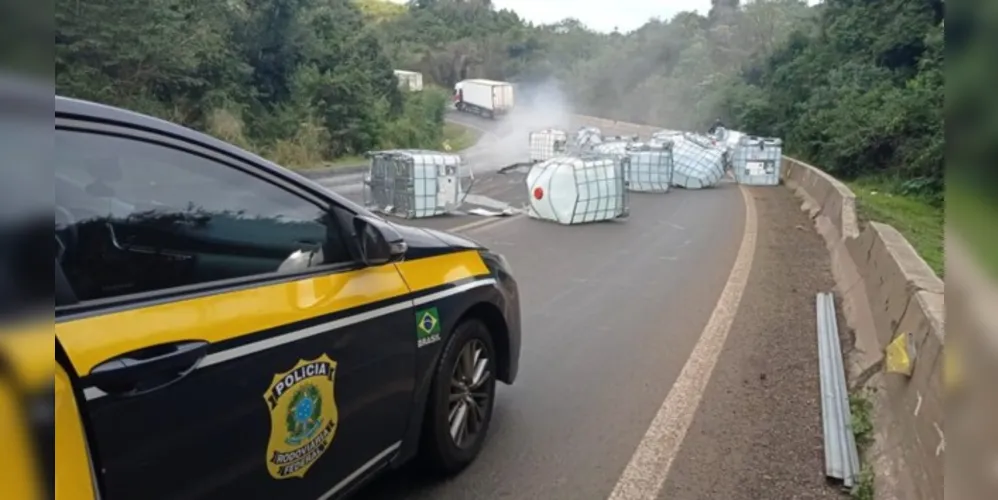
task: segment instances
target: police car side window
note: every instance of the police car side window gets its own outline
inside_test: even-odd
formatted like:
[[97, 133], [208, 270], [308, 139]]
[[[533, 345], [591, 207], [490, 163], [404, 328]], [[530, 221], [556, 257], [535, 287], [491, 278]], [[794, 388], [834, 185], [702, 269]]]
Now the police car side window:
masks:
[[351, 262], [351, 258], [335, 218], [310, 201], [238, 169], [189, 152], [133, 139], [60, 130], [56, 132], [55, 188], [57, 245], [60, 265], [77, 299], [84, 301], [136, 294], [246, 277], [298, 272], [324, 265]]

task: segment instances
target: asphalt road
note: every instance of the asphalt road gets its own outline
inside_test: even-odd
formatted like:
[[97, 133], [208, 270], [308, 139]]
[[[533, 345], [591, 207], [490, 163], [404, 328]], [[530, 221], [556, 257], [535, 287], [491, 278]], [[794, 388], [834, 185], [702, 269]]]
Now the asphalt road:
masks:
[[[444, 482], [423, 478], [414, 466], [391, 472], [359, 492], [359, 498], [474, 500], [507, 499], [583, 500], [622, 499], [740, 499], [836, 498], [841, 494], [824, 483], [813, 305], [814, 293], [832, 288], [825, 247], [791, 193], [782, 187], [742, 188], [727, 181], [716, 188], [697, 191], [676, 190], [660, 195], [632, 194], [629, 220], [566, 227], [522, 216], [491, 219], [467, 215], [413, 220], [406, 223], [464, 232], [508, 258], [522, 290], [523, 340], [520, 375], [514, 386], [500, 386], [490, 435], [479, 459], [460, 475]], [[481, 166], [476, 193], [517, 205], [527, 201], [523, 173], [496, 174]], [[495, 135], [481, 144], [483, 151], [505, 140]], [[483, 119], [460, 117], [469, 124], [480, 125]], [[347, 196], [358, 199], [358, 190], [342, 189]], [[621, 489], [629, 476], [633, 489]], [[326, 184], [337, 191], [336, 180]]]
[[725, 282], [741, 239], [745, 208], [736, 186], [729, 184], [719, 189], [699, 192], [678, 191], [662, 196], [635, 196], [631, 199], [632, 215], [627, 221], [567, 227], [523, 217], [484, 227], [471, 233], [476, 240], [507, 256], [522, 288], [523, 340], [520, 377], [512, 387], [500, 386], [495, 415], [486, 448], [472, 467], [449, 483], [424, 483], [406, 470], [387, 477], [362, 493], [363, 498], [532, 499], [573, 499], [606, 498], [696, 343]]

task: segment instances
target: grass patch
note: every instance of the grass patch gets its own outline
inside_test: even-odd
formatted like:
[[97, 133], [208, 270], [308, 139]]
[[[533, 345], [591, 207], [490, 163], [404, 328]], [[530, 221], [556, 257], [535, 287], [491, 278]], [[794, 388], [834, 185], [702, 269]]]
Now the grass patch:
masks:
[[338, 158], [332, 160], [318, 161], [305, 165], [298, 163], [287, 163], [282, 165], [292, 170], [298, 171], [321, 170], [330, 169], [334, 170], [359, 166], [368, 164], [368, 160], [365, 157], [356, 155], [349, 155]]
[[324, 166], [333, 168], [354, 166], [359, 165], [364, 165], [368, 163], [368, 161], [365, 157], [357, 155], [350, 155], [348, 156], [344, 156], [328, 162], [324, 162]]
[[[292, 143], [286, 144], [282, 143], [283, 148], [270, 155], [276, 162], [294, 170], [336, 169], [353, 167], [368, 164], [368, 160], [364, 156], [356, 155], [349, 155], [330, 160], [318, 160], [314, 155], [304, 154], [311, 150]], [[481, 133], [477, 130], [453, 123], [445, 123], [442, 133], [443, 138], [440, 149], [456, 152], [466, 149], [474, 145], [480, 137]]]
[[951, 227], [954, 231], [958, 232], [978, 261], [994, 279], [998, 279], [998, 234], [994, 230], [995, 221], [998, 220], [998, 199], [973, 186], [967, 185], [966, 181], [955, 180], [947, 183], [946, 190], [946, 210]]
[[[849, 395], [849, 401], [851, 416], [851, 423], [856, 443], [860, 456], [864, 456], [864, 451], [873, 443], [874, 437], [873, 412], [873, 404], [866, 391], [859, 391]], [[874, 473], [870, 464], [864, 463], [861, 468], [857, 483], [851, 491], [852, 498], [859, 500], [874, 500]]]
[[849, 395], [849, 401], [851, 416], [851, 423], [857, 446], [861, 452], [867, 448], [873, 441], [874, 432], [873, 421], [873, 405], [866, 392], [861, 391]]
[[457, 124], [448, 122], [444, 124], [443, 131], [443, 139], [441, 149], [448, 150], [448, 145], [450, 151], [460, 151], [468, 148], [474, 145], [480, 137], [481, 133], [474, 129]]
[[892, 194], [887, 184], [871, 179], [861, 179], [847, 184], [856, 193], [858, 214], [862, 220], [875, 221], [891, 225], [901, 233], [935, 272], [940, 277], [944, 277], [944, 213], [943, 209], [917, 197]]
[[869, 464], [865, 464], [861, 469], [857, 483], [851, 493], [851, 497], [856, 500], [874, 500], [875, 496], [874, 491], [874, 473], [872, 468]]

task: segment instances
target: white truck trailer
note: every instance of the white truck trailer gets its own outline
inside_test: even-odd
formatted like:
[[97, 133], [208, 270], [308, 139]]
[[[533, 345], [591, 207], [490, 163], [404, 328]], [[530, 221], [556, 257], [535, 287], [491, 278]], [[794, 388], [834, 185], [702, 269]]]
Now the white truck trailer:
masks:
[[454, 103], [457, 110], [464, 112], [472, 113], [492, 118], [508, 113], [514, 107], [514, 95], [512, 83], [482, 79], [470, 79], [459, 82], [455, 85]]
[[395, 69], [394, 73], [399, 83], [399, 88], [405, 90], [417, 92], [418, 91], [422, 91], [423, 87], [423, 81], [422, 74], [418, 72], [405, 70], [401, 70]]

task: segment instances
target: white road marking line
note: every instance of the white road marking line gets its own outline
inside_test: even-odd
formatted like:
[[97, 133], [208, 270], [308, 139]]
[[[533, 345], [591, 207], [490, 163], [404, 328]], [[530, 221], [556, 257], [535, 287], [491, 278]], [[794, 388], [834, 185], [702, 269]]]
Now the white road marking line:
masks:
[[740, 187], [745, 207], [745, 225], [742, 242], [727, 282], [708, 322], [690, 356], [619, 479], [609, 497], [610, 500], [655, 500], [659, 496], [694, 416], [726, 340], [747, 283], [754, 257], [757, 235], [757, 222], [754, 202], [745, 189]]

